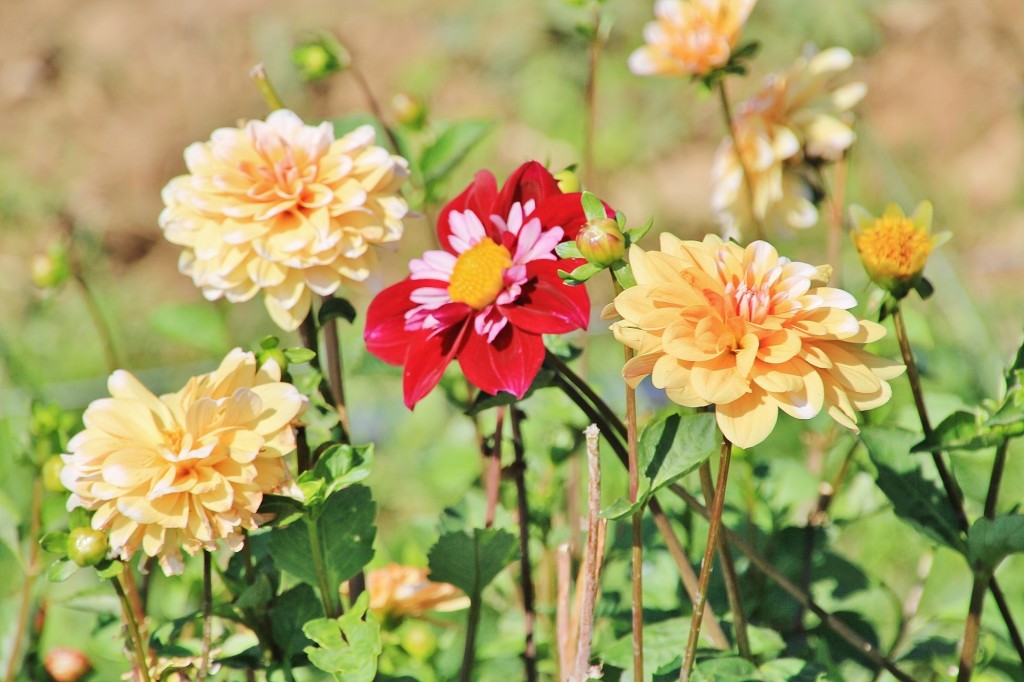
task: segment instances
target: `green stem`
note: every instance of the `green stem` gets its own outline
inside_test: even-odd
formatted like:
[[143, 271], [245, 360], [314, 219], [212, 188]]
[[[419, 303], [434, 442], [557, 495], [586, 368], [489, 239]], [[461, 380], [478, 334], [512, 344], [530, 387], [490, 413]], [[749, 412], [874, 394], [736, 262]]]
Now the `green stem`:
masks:
[[985, 517], [990, 519], [995, 517], [1001, 483], [1007, 459], [1008, 450], [1010, 439], [1004, 439], [997, 448], [984, 508], [984, 513]]
[[593, 10], [592, 34], [588, 52], [588, 67], [585, 91], [586, 112], [583, 157], [583, 174], [584, 186], [589, 189], [593, 187], [594, 179], [594, 169], [597, 108], [596, 102], [597, 84], [601, 50], [603, 41], [601, 34], [601, 10], [599, 5], [594, 5]]
[[342, 444], [351, 444], [349, 416], [345, 397], [343, 367], [337, 327], [337, 318], [332, 318], [325, 322], [322, 328], [324, 338], [325, 358], [328, 383], [333, 400], [332, 404], [337, 413], [341, 432], [339, 440]]
[[311, 549], [311, 558], [317, 578], [318, 586], [325, 615], [329, 618], [336, 618], [343, 614], [340, 604], [340, 598], [337, 593], [337, 589], [332, 589], [328, 576], [318, 529], [315, 521], [305, 518]]
[[84, 276], [76, 269], [73, 273], [73, 277], [81, 290], [87, 311], [98, 333], [106, 362], [109, 371], [113, 372], [121, 366], [118, 354], [114, 343], [112, 331], [103, 314], [96, 296]]
[[384, 118], [383, 111], [368, 82], [361, 70], [353, 63], [349, 65], [348, 71], [354, 77], [368, 104], [374, 116], [377, 120], [387, 136], [392, 147], [396, 153], [401, 153], [402, 149], [396, 135], [391, 127], [387, 123]]
[[510, 411], [513, 448], [515, 456], [513, 470], [517, 495], [517, 511], [520, 539], [520, 577], [523, 599], [525, 636], [524, 653], [525, 670], [527, 682], [535, 682], [537, 678], [537, 651], [534, 631], [536, 616], [534, 601], [534, 590], [529, 548], [529, 522], [530, 518], [525, 477], [526, 464], [525, 455], [525, 448], [520, 426], [520, 421], [524, 414], [513, 405]]
[[968, 614], [965, 624], [965, 629], [957, 678], [957, 682], [967, 682], [971, 679], [978, 648], [981, 626], [981, 616], [984, 603], [984, 599], [991, 576], [987, 570], [978, 570], [975, 575], [971, 594]]
[[137, 620], [132, 606], [124, 590], [119, 575], [110, 579], [121, 603], [123, 615], [127, 626], [129, 639], [134, 653], [135, 667], [138, 672], [141, 682], [151, 682], [148, 660], [144, 647]]
[[694, 603], [688, 640], [680, 673], [680, 682], [688, 682], [694, 665], [704, 609], [706, 603], [712, 565], [718, 544], [727, 483], [732, 449], [732, 442], [723, 436], [718, 475], [709, 522], [708, 536], [699, 578], [697, 599]]
[[754, 224], [757, 238], [763, 238], [765, 233], [762, 218], [755, 212], [754, 186], [751, 175], [743, 155], [736, 131], [736, 127], [725, 85], [724, 78], [718, 84], [719, 99], [725, 123], [732, 140], [737, 159], [741, 168], [748, 197], [748, 207]]
[[208, 674], [210, 659], [212, 632], [212, 562], [211, 553], [207, 550], [203, 550], [203, 620], [200, 664], [198, 674], [199, 682], [205, 681]]
[[[480, 619], [481, 607], [481, 589], [475, 583], [473, 592], [470, 596], [470, 605], [467, 617], [467, 627], [462, 664], [459, 677], [459, 682], [471, 682], [473, 669], [475, 661], [475, 642]], [[479, 566], [479, 545], [474, 542], [474, 565]]]
[[40, 546], [38, 540], [40, 534], [43, 490], [41, 477], [37, 476], [33, 482], [30, 513], [28, 561], [26, 562], [24, 582], [21, 588], [21, 600], [17, 620], [17, 628], [10, 652], [5, 675], [5, 682], [13, 682], [18, 671], [18, 664], [21, 660], [19, 654], [24, 638], [29, 626], [29, 619], [32, 603], [32, 594], [39, 571], [39, 563], [38, 559]]
[[[633, 657], [633, 680], [643, 680], [644, 661], [643, 654], [643, 593], [642, 589], [643, 551], [642, 522], [644, 509], [641, 505], [632, 515], [631, 522], [632, 531], [631, 562], [631, 602]], [[627, 383], [626, 388], [627, 465], [628, 473], [628, 486], [630, 503], [636, 505], [639, 493], [639, 475], [636, 400], [635, 389]], [[624, 347], [625, 361], [629, 362], [633, 357], [633, 348]], [[616, 286], [617, 291], [621, 292], [620, 288]]]
[[548, 350], [544, 361], [567, 382], [573, 386], [579, 393], [592, 403], [601, 419], [599, 423], [603, 424], [602, 433], [607, 434], [615, 433], [625, 441], [628, 436], [626, 427], [616, 414], [583, 378], [577, 374], [560, 358]]

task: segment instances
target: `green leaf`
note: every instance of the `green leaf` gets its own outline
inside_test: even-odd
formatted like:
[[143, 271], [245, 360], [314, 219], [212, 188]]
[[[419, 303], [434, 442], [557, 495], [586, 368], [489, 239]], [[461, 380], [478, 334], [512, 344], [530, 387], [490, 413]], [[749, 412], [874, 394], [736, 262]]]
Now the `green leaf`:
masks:
[[308, 362], [316, 357], [316, 353], [310, 349], [304, 348], [287, 348], [283, 352], [289, 364], [300, 364]]
[[625, 260], [621, 260], [612, 265], [612, 271], [616, 280], [623, 289], [627, 289], [637, 285], [630, 264]]
[[[270, 616], [272, 638], [288, 659], [311, 644], [310, 639], [303, 633], [303, 626], [312, 620], [323, 617], [324, 613], [321, 602], [311, 585], [301, 584], [281, 594], [274, 600]], [[262, 599], [262, 595], [254, 595], [254, 605]], [[266, 587], [270, 588], [268, 580]], [[261, 594], [264, 588], [260, 588]]]
[[421, 158], [420, 164], [424, 179], [424, 183], [428, 188], [428, 194], [433, 186], [444, 180], [486, 135], [494, 124], [489, 120], [466, 120], [450, 124], [441, 134], [436, 141], [425, 149]]
[[572, 258], [582, 258], [583, 256], [578, 247], [575, 241], [567, 241], [559, 243], [555, 248], [555, 251], [558, 256], [565, 259]]
[[653, 226], [653, 218], [651, 218], [641, 227], [632, 229], [624, 232], [627, 247], [636, 244], [650, 231]]
[[109, 579], [118, 576], [124, 571], [125, 567], [124, 562], [117, 560], [109, 560], [109, 559], [102, 562], [96, 566], [97, 576], [101, 579]]
[[336, 491], [364, 480], [369, 476], [373, 461], [373, 445], [355, 446], [344, 444], [336, 444], [329, 447], [319, 455], [317, 462], [312, 471], [314, 476], [323, 480], [325, 484], [324, 494], [329, 495]]
[[759, 671], [764, 682], [821, 682], [827, 679], [826, 671], [819, 666], [800, 659], [790, 658], [783, 658], [767, 662], [760, 666]]
[[312, 509], [299, 521], [268, 533], [269, 550], [277, 566], [310, 585], [318, 584], [312, 556], [312, 542], [315, 538], [319, 543], [326, 567], [328, 584], [336, 586], [349, 579], [367, 564], [373, 556], [373, 542], [376, 530], [374, 523], [376, 508], [369, 489], [358, 484], [336, 491], [327, 497], [318, 509]]
[[167, 338], [176, 342], [201, 349], [215, 355], [223, 355], [230, 347], [230, 339], [224, 317], [220, 309], [206, 302], [165, 305], [157, 308], [148, 316], [148, 323], [153, 330]]
[[607, 216], [604, 206], [600, 199], [595, 195], [587, 191], [583, 191], [581, 197], [581, 203], [585, 216], [589, 220], [598, 220], [606, 218]]
[[863, 429], [861, 437], [878, 472], [876, 481], [879, 487], [892, 503], [895, 513], [902, 519], [927, 536], [960, 552], [964, 552], [966, 547], [961, 537], [957, 522], [946, 497], [934, 481], [925, 478], [920, 463], [920, 459], [910, 455], [910, 449], [917, 436], [911, 432], [896, 428], [867, 426]]
[[66, 559], [59, 559], [52, 564], [48, 569], [46, 575], [48, 581], [53, 582], [64, 582], [73, 574], [78, 570], [79, 566], [75, 563]]
[[40, 545], [43, 550], [49, 553], [62, 557], [66, 556], [67, 552], [68, 533], [63, 531], [55, 531], [44, 534], [39, 540]]
[[929, 437], [914, 446], [911, 452], [921, 452], [957, 450], [975, 450], [998, 446], [1006, 439], [1024, 435], [1024, 410], [1006, 401], [991, 417], [962, 411], [955, 412], [942, 421]]
[[758, 681], [762, 678], [752, 663], [740, 657], [724, 657], [708, 660], [696, 665], [691, 678], [692, 682], [753, 682]]
[[69, 530], [73, 530], [79, 528], [91, 527], [91, 513], [82, 507], [77, 507], [69, 513]]
[[301, 502], [291, 497], [265, 494], [258, 511], [259, 515], [273, 515], [272, 519], [263, 523], [260, 527], [283, 527], [302, 517], [304, 508]]
[[372, 612], [368, 612], [369, 594], [365, 591], [348, 611], [336, 619], [322, 618], [308, 621], [301, 630], [318, 646], [307, 646], [305, 650], [311, 663], [321, 670], [331, 673], [337, 680], [344, 682], [372, 682], [376, 675], [378, 658], [382, 650], [379, 624]]
[[[645, 625], [643, 635], [643, 650], [645, 666], [645, 676], [654, 673], [663, 674], [679, 668], [689, 631], [690, 617], [667, 619], [650, 625]], [[633, 650], [632, 633], [628, 633], [610, 645], [600, 654], [605, 663], [627, 670], [632, 668]]]
[[356, 309], [347, 299], [338, 297], [332, 297], [325, 300], [321, 306], [318, 313], [318, 321], [320, 326], [333, 319], [340, 318], [351, 324], [355, 321], [357, 314]]
[[971, 565], [977, 569], [993, 572], [1002, 560], [1011, 554], [1024, 552], [1024, 515], [1007, 515], [992, 519], [981, 518], [972, 525], [967, 534], [967, 554]]
[[428, 559], [431, 575], [431, 580], [453, 584], [473, 599], [477, 599], [488, 584], [511, 562], [518, 556], [516, 537], [503, 529], [472, 529], [472, 535], [459, 531], [447, 533], [441, 536], [429, 552]]

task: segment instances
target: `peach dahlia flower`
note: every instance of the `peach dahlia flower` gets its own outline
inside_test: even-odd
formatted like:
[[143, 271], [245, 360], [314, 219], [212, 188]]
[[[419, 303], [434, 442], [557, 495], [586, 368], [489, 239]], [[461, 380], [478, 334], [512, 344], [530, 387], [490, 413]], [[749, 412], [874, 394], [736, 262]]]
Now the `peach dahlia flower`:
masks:
[[429, 569], [406, 566], [392, 563], [384, 567], [367, 572], [366, 587], [370, 595], [370, 609], [385, 617], [403, 618], [409, 616], [419, 616], [429, 611], [452, 611], [464, 608], [468, 605], [468, 598], [457, 588], [450, 584], [429, 581]]
[[70, 440], [60, 481], [72, 492], [66, 507], [93, 509], [92, 528], [108, 533], [112, 554], [127, 561], [140, 547], [145, 555], [157, 557], [166, 575], [178, 573], [183, 569], [181, 548], [191, 555], [202, 549], [213, 550], [221, 539], [233, 550], [240, 549], [243, 531], [257, 528], [255, 516], [264, 494], [285, 489], [292, 482], [283, 457], [296, 447], [291, 424], [305, 407], [305, 399], [294, 386], [280, 381], [280, 369], [273, 361], [258, 367], [254, 354], [234, 349], [214, 372], [193, 378], [179, 392], [156, 397], [129, 372], [116, 370], [107, 381], [111, 397], [93, 401], [83, 415], [85, 429]]
[[629, 66], [632, 72], [639, 75], [689, 75], [702, 76], [728, 62], [744, 25], [757, 0], [657, 0], [654, 9], [656, 21], [648, 23], [644, 29], [645, 45], [634, 51], [629, 58]]
[[768, 243], [756, 240], [745, 248], [710, 234], [702, 242], [682, 240], [662, 233], [660, 252], [631, 247], [629, 259], [638, 285], [618, 294], [613, 306], [622, 319], [611, 326], [617, 339], [638, 353], [624, 366], [623, 375], [632, 387], [647, 376], [675, 402], [688, 407], [715, 405], [716, 419], [725, 437], [743, 448], [762, 442], [775, 427], [779, 409], [799, 419], [810, 419], [824, 409], [836, 421], [856, 432], [857, 411], [880, 406], [892, 396], [887, 381], [901, 374], [903, 366], [865, 352], [863, 345], [885, 336], [882, 325], [859, 319], [847, 311], [857, 303], [848, 292], [825, 286], [831, 271], [828, 266], [816, 267], [784, 258]]
[[[807, 59], [801, 58], [786, 72], [768, 75], [758, 93], [738, 107], [734, 123], [737, 145], [730, 136], [725, 138], [717, 150], [712, 170], [712, 210], [726, 237], [737, 238], [755, 223], [778, 230], [813, 227], [818, 222], [816, 167], [839, 160], [855, 140], [852, 109], [863, 97], [866, 91], [864, 84], [856, 82], [836, 87], [836, 78], [853, 64], [853, 56], [844, 48], [830, 48]], [[749, 186], [744, 177], [744, 164], [749, 177]]]
[[172, 179], [163, 190], [164, 209], [158, 220], [167, 240], [184, 247], [178, 269], [191, 276], [209, 301], [225, 297], [232, 302], [248, 301], [262, 289], [268, 311], [275, 323], [288, 332], [297, 328], [310, 309], [312, 293], [329, 296], [344, 282], [365, 281], [377, 262], [370, 246], [399, 240], [408, 206], [398, 193], [408, 174], [407, 161], [376, 145], [374, 129], [367, 124], [336, 140], [330, 122], [308, 127], [290, 110], [277, 110], [264, 121], [249, 121], [244, 127], [215, 129], [208, 142], [194, 143], [184, 151], [189, 174]]

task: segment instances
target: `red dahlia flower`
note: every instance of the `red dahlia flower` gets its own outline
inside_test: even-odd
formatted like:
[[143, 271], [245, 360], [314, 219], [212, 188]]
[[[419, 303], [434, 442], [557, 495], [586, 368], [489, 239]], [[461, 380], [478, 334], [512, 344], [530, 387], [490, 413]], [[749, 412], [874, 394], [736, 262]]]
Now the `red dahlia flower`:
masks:
[[369, 306], [365, 335], [368, 350], [388, 363], [404, 366], [404, 400], [410, 409], [435, 387], [450, 361], [457, 359], [468, 381], [489, 394], [507, 391], [521, 399], [537, 374], [546, 355], [541, 334], [563, 333], [587, 327], [590, 302], [585, 287], [564, 285], [557, 270], [573, 270], [574, 263], [561, 261], [554, 251], [557, 244], [574, 238], [585, 220], [579, 193], [563, 194], [551, 174], [538, 162], [528, 162], [515, 171], [499, 192], [493, 174], [481, 170], [469, 187], [443, 209], [438, 220], [438, 238], [444, 250], [427, 252], [410, 262], [411, 276], [381, 292]]

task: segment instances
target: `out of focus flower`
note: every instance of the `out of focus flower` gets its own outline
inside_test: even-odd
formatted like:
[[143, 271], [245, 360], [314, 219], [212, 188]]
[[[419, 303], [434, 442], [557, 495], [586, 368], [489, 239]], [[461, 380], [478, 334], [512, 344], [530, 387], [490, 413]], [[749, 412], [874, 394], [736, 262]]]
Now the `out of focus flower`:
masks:
[[410, 409], [434, 388], [450, 361], [457, 359], [467, 380], [490, 395], [504, 390], [522, 398], [539, 371], [545, 355], [542, 334], [559, 334], [587, 327], [590, 301], [584, 288], [563, 284], [557, 272], [583, 263], [579, 258], [561, 262], [553, 250], [560, 242], [573, 239], [585, 220], [580, 193], [562, 194], [551, 174], [537, 162], [528, 162], [516, 170], [499, 192], [493, 174], [482, 170], [469, 187], [442, 210], [438, 223], [438, 238], [444, 250], [428, 251], [410, 262], [411, 276], [381, 292], [368, 308], [365, 335], [368, 350], [390, 364], [404, 365], [404, 399]]
[[43, 666], [49, 676], [56, 682], [76, 682], [85, 676], [92, 668], [90, 660], [79, 650], [66, 647], [55, 647], [47, 652], [43, 662]]
[[639, 75], [700, 76], [727, 64], [745, 23], [757, 0], [657, 0], [654, 9], [656, 21], [648, 23], [644, 29], [645, 45], [634, 51], [629, 58], [629, 66], [632, 72]]
[[234, 349], [214, 372], [190, 379], [182, 391], [157, 398], [132, 375], [120, 369], [112, 374], [107, 384], [112, 397], [92, 402], [82, 417], [86, 428], [70, 440], [60, 481], [72, 492], [67, 507], [93, 509], [92, 528], [107, 533], [112, 554], [126, 561], [140, 548], [146, 556], [158, 557], [165, 574], [179, 573], [183, 568], [181, 549], [193, 555], [201, 549], [213, 550], [220, 539], [236, 552], [242, 544], [242, 531], [256, 529], [257, 523], [254, 517], [265, 493], [288, 489], [291, 479], [283, 458], [295, 445], [292, 423], [303, 409], [306, 401], [294, 386], [280, 381], [280, 369], [272, 362], [259, 367], [253, 354]]
[[[738, 108], [734, 123], [736, 142], [729, 135], [720, 145], [713, 164], [711, 206], [725, 237], [738, 238], [755, 225], [783, 231], [814, 226], [819, 218], [816, 203], [820, 196], [818, 170], [824, 164], [838, 161], [855, 140], [851, 109], [864, 96], [866, 89], [862, 82], [836, 87], [836, 77], [852, 64], [852, 55], [844, 48], [831, 48], [808, 59], [800, 58], [788, 72], [768, 76], [759, 92]], [[749, 178], [744, 178], [744, 165]]]
[[622, 319], [612, 326], [616, 338], [638, 353], [624, 366], [623, 375], [633, 387], [647, 376], [676, 403], [691, 407], [714, 405], [718, 424], [726, 438], [743, 448], [758, 444], [772, 432], [780, 409], [796, 418], [809, 419], [824, 409], [836, 422], [856, 431], [857, 411], [880, 406], [892, 396], [888, 381], [903, 372], [903, 365], [876, 357], [863, 349], [863, 345], [885, 336], [882, 325], [859, 319], [847, 311], [857, 303], [848, 292], [825, 286], [832, 269], [790, 261], [765, 242], [756, 240], [745, 248], [710, 234], [702, 242], [682, 240], [662, 233], [660, 252], [631, 248], [630, 261], [638, 285], [618, 294], [613, 306]]
[[264, 121], [251, 121], [241, 128], [216, 129], [208, 142], [191, 144], [184, 153], [189, 173], [171, 180], [163, 190], [164, 209], [158, 220], [167, 240], [185, 247], [179, 260], [179, 269], [190, 276], [210, 301], [224, 297], [233, 302], [247, 301], [262, 289], [268, 311], [276, 324], [288, 331], [296, 329], [310, 310], [312, 294], [330, 295], [343, 283], [361, 282], [368, 277], [376, 262], [371, 246], [399, 240], [408, 206], [398, 192], [408, 174], [406, 161], [375, 145], [374, 128], [366, 125], [336, 140], [330, 123], [307, 127], [291, 110], [277, 110]]
[[920, 282], [927, 259], [933, 250], [949, 239], [950, 233], [930, 234], [933, 211], [931, 203], [923, 200], [916, 208], [911, 216], [907, 217], [900, 206], [890, 203], [881, 217], [876, 218], [860, 206], [852, 206], [850, 210], [853, 223], [853, 238], [867, 273], [874, 282], [891, 293], [897, 299], [902, 299]]
[[367, 572], [366, 587], [370, 596], [370, 609], [384, 617], [391, 618], [415, 617], [430, 611], [453, 611], [468, 607], [468, 598], [456, 587], [447, 583], [431, 582], [428, 578], [429, 570], [422, 568], [409, 567], [393, 563], [385, 567]]

